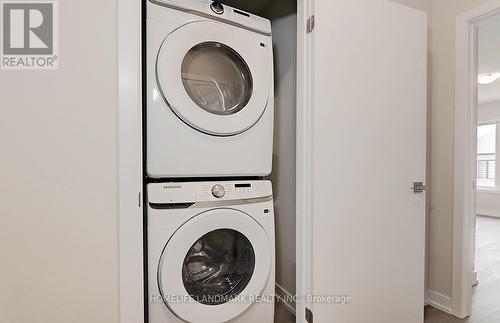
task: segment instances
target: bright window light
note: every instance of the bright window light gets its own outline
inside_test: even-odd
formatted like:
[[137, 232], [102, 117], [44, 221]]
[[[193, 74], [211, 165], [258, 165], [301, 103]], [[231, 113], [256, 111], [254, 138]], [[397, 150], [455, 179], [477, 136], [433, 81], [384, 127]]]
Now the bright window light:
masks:
[[496, 187], [496, 143], [497, 123], [491, 123], [489, 124], [482, 124], [478, 126], [477, 131], [478, 138], [477, 147], [477, 181], [478, 187]]
[[499, 77], [500, 79], [500, 73], [487, 73], [483, 74], [480, 74], [478, 78], [478, 83], [481, 85], [488, 85], [494, 83]]

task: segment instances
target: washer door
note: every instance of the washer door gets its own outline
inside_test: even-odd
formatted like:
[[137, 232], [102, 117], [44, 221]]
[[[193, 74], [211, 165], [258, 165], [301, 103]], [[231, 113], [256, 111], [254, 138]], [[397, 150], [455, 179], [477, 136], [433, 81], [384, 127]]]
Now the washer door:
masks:
[[161, 45], [156, 64], [156, 75], [159, 89], [167, 103], [178, 117], [190, 126], [204, 133], [220, 136], [229, 136], [243, 132], [253, 126], [261, 117], [267, 106], [272, 68], [271, 56], [262, 36], [252, 32], [212, 21], [195, 21], [182, 26], [167, 36]]
[[261, 294], [268, 281], [271, 267], [270, 242], [263, 228], [251, 217], [243, 212], [232, 209], [215, 209], [200, 214], [192, 218], [177, 230], [167, 243], [162, 253], [158, 267], [158, 285], [164, 302], [177, 317], [188, 322], [224, 322], [238, 316], [251, 306], [254, 299]]

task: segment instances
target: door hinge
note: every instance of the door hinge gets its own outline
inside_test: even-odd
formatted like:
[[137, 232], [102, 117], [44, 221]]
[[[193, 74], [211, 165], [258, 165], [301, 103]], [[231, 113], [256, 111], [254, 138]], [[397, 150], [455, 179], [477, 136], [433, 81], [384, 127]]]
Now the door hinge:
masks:
[[307, 21], [306, 28], [307, 33], [311, 33], [314, 29], [315, 25], [315, 15], [311, 15], [308, 19]]
[[141, 206], [141, 192], [139, 192], [138, 195], [138, 204], [140, 208]]
[[308, 308], [305, 308], [305, 318], [308, 323], [313, 323], [313, 315], [312, 311]]

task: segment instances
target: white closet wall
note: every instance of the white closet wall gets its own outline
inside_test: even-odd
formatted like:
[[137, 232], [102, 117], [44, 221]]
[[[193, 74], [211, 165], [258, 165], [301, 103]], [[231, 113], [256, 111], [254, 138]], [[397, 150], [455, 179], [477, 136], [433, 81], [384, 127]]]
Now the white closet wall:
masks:
[[295, 254], [296, 232], [295, 205], [296, 201], [295, 197], [296, 147], [296, 29], [296, 15], [292, 14], [273, 20], [273, 38], [275, 54], [275, 117], [274, 154], [272, 180], [274, 188], [275, 213], [276, 217], [277, 277], [277, 284], [291, 295], [295, 295], [295, 275], [296, 265]]
[[37, 322], [66, 323], [116, 323], [119, 319], [118, 261], [117, 164], [118, 73], [117, 68], [117, 0], [88, 0], [84, 1], [59, 1], [59, 42], [60, 50], [58, 70], [0, 70], [0, 145], [1, 151], [0, 166], [0, 322], [32, 323]]

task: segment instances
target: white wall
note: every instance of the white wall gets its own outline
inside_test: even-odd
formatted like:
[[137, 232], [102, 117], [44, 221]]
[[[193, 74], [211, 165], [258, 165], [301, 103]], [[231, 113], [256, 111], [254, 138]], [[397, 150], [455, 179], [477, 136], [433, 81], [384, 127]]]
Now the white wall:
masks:
[[295, 13], [272, 21], [275, 63], [275, 122], [273, 168], [272, 178], [273, 184], [276, 221], [277, 273], [276, 282], [289, 293], [294, 295], [296, 290], [295, 285], [295, 270], [296, 266], [295, 247], [296, 220], [295, 211], [295, 168], [296, 104], [296, 16]]
[[[478, 121], [481, 122], [497, 121], [500, 120], [500, 101], [496, 101], [496, 102], [485, 103], [478, 106]], [[500, 56], [499, 59], [500, 61]]]
[[[498, 55], [500, 51], [500, 16], [489, 18], [487, 21], [480, 24], [478, 34], [478, 52], [479, 56], [478, 61], [478, 74], [497, 72], [500, 71], [500, 59]], [[478, 100], [480, 104], [498, 101], [500, 100], [500, 82], [494, 82], [493, 84], [485, 85], [480, 85], [478, 91]]]
[[484, 3], [489, 0], [433, 0], [432, 4], [431, 25], [431, 61], [432, 71], [430, 79], [431, 85], [431, 165], [429, 235], [429, 270], [428, 283], [430, 289], [446, 296], [451, 296], [452, 273], [452, 240], [453, 184], [454, 130], [454, 94], [455, 78], [454, 73], [455, 65], [455, 20], [456, 16]]
[[0, 256], [0, 322], [32, 323], [39, 322], [63, 323], [118, 322], [117, 171], [117, 0], [87, 0], [83, 1], [60, 1], [60, 69], [53, 71], [0, 71], [1, 104], [0, 133], [1, 162], [0, 175]]
[[431, 0], [389, 0], [397, 3], [407, 6], [430, 13], [431, 9]]

